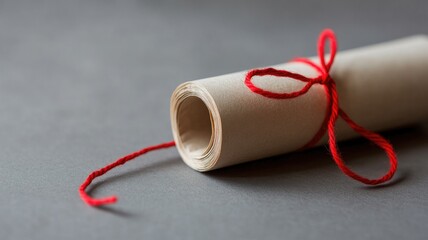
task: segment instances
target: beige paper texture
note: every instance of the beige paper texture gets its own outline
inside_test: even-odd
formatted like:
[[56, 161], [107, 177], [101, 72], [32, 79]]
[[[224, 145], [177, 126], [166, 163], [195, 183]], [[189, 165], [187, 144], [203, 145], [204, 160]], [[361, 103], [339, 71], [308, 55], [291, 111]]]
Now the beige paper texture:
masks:
[[[176, 88], [171, 98], [171, 121], [174, 139], [180, 154], [187, 165], [199, 171], [206, 171], [240, 163], [286, 153], [297, 150], [311, 140], [321, 126], [326, 110], [326, 97], [322, 85], [315, 85], [304, 95], [291, 99], [270, 99], [251, 92], [243, 82], [247, 71], [239, 72], [185, 83]], [[416, 36], [403, 39], [338, 53], [330, 73], [337, 84], [340, 106], [354, 120], [363, 127], [375, 131], [385, 130], [422, 121], [428, 118], [428, 36]], [[275, 92], [291, 92], [299, 89], [305, 84], [293, 79], [270, 76], [252, 78], [256, 85]], [[272, 67], [299, 73], [306, 76], [316, 76], [317, 74], [312, 68], [300, 63], [287, 63]], [[340, 118], [336, 125], [338, 139], [342, 140], [357, 136]], [[328, 137], [324, 136], [319, 144], [326, 143]]]

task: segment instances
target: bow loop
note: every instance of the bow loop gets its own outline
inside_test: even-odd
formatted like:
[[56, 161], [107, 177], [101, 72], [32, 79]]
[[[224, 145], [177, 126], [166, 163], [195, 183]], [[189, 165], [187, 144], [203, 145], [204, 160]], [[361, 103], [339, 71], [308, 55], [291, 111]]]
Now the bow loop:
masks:
[[[318, 56], [322, 67], [323, 73], [324, 76], [325, 74], [325, 79], [329, 78], [327, 76], [334, 61], [337, 49], [337, 43], [336, 38], [334, 32], [330, 29], [325, 29], [320, 36], [318, 42]], [[326, 43], [327, 39], [329, 42], [329, 46], [330, 52], [328, 61], [326, 63], [325, 48]]]
[[[245, 83], [248, 88], [253, 92], [268, 98], [281, 99], [293, 98], [298, 97], [304, 94], [309, 91], [313, 84], [317, 83], [321, 83], [323, 80], [319, 78], [311, 79], [299, 74], [285, 70], [280, 70], [272, 68], [265, 68], [263, 69], [254, 69], [248, 72], [245, 79]], [[257, 86], [251, 81], [254, 76], [265, 76], [270, 75], [281, 77], [286, 77], [301, 81], [306, 83], [301, 89], [293, 92], [288, 92], [280, 93], [268, 91], [261, 88]]]

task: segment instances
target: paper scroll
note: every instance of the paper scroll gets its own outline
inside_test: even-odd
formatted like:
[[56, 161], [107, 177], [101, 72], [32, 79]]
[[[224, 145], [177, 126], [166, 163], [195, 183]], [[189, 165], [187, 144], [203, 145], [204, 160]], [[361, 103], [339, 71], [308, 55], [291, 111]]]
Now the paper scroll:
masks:
[[[187, 165], [199, 171], [206, 171], [240, 163], [295, 151], [299, 149], [312, 139], [319, 129], [326, 113], [326, 96], [322, 86], [313, 86], [308, 93], [297, 98], [284, 100], [267, 98], [253, 93], [244, 85], [246, 71], [236, 73], [184, 83], [175, 90], [171, 98], [171, 120], [174, 139], [180, 154]], [[416, 36], [408, 38], [343, 52], [337, 55], [330, 74], [337, 84], [340, 105], [357, 123], [373, 131], [385, 130], [422, 121], [428, 118], [428, 36]], [[291, 92], [300, 89], [304, 83], [284, 78], [270, 76], [252, 78], [256, 85], [274, 92]], [[273, 67], [299, 73], [306, 76], [316, 76], [314, 69], [301, 63], [287, 63]], [[357, 136], [341, 119], [336, 126], [338, 139], [342, 140]], [[325, 135], [318, 144], [326, 143], [327, 139]]]

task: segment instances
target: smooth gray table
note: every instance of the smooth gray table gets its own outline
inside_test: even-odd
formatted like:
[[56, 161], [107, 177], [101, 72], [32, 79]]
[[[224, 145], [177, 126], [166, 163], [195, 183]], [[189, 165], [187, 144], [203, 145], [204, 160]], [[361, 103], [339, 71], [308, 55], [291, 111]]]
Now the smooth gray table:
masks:
[[[393, 183], [385, 187], [365, 187], [347, 178], [340, 172], [322, 147], [305, 152], [286, 155], [203, 174], [188, 168], [180, 159], [176, 150], [165, 150], [148, 155], [112, 172], [95, 183], [91, 192], [94, 196], [119, 195], [118, 205], [97, 209], [89, 207], [80, 201], [76, 190], [88, 173], [131, 151], [172, 138], [169, 123], [169, 96], [176, 86], [185, 81], [283, 62], [295, 56], [314, 55], [317, 35], [324, 26], [336, 29], [341, 50], [421, 33], [428, 34], [428, 1], [247, 1], [137, 1], [53, 1], [0, 1], [0, 8], [0, 225], [0, 239], [297, 239], [428, 239], [428, 124], [384, 133], [396, 147], [400, 160], [400, 169]], [[345, 159], [358, 171], [374, 176], [387, 168], [385, 155], [363, 140], [355, 140], [341, 144]]]

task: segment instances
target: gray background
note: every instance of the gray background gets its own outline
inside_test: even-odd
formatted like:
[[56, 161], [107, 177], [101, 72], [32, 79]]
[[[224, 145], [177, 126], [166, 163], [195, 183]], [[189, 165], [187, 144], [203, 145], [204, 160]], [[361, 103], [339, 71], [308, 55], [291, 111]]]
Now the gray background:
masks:
[[[246, 0], [232, 1], [53, 1], [0, 1], [0, 239], [304, 239], [427, 239], [428, 211], [428, 128], [427, 123], [385, 133], [395, 146], [400, 160], [400, 169], [393, 183], [386, 187], [365, 187], [345, 177], [337, 168], [323, 147], [304, 152], [285, 155], [204, 174], [193, 171], [181, 161], [175, 149], [152, 153], [108, 174], [94, 184], [91, 193], [95, 196], [118, 195], [120, 199], [117, 205], [99, 209], [88, 207], [80, 201], [76, 190], [89, 172], [123, 155], [148, 145], [170, 140], [172, 136], [169, 124], [169, 96], [176, 86], [185, 81], [283, 62], [294, 56], [314, 55], [317, 35], [323, 27], [332, 27], [337, 33], [341, 50], [421, 33], [428, 33], [428, 1], [250, 1]], [[386, 169], [387, 163], [382, 152], [363, 140], [355, 140], [341, 144], [345, 159], [360, 173], [376, 176]]]

